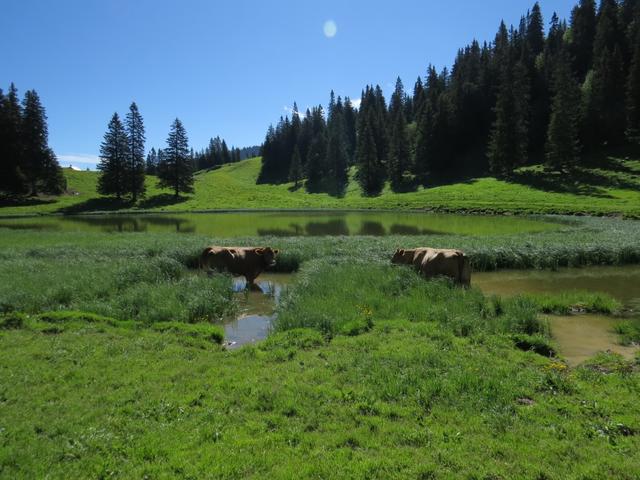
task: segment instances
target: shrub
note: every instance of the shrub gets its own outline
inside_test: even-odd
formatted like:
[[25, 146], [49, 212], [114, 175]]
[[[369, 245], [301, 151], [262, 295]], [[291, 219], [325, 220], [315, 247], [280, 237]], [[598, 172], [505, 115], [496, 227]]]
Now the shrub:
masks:
[[19, 329], [24, 327], [26, 319], [25, 315], [18, 312], [13, 312], [0, 316], [0, 330]]

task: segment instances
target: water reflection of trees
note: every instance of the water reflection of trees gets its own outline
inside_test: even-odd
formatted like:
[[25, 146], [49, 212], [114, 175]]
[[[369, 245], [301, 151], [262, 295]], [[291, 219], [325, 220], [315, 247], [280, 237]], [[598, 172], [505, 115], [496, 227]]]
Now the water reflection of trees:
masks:
[[359, 232], [360, 235], [377, 236], [382, 236], [386, 235], [386, 231], [382, 223], [374, 221], [364, 221], [361, 228]]
[[149, 226], [153, 225], [157, 226], [166, 227], [167, 230], [172, 229], [179, 233], [194, 233], [197, 227], [189, 220], [177, 217], [170, 217], [158, 216], [154, 217], [138, 216], [91, 216], [79, 217], [63, 217], [63, 220], [67, 222], [84, 224], [106, 232], [132, 232], [136, 233], [148, 231]]
[[330, 220], [326, 222], [307, 222], [305, 229], [308, 236], [322, 236], [329, 235], [334, 236], [345, 235], [349, 235], [349, 230], [346, 221], [341, 219], [334, 220]]

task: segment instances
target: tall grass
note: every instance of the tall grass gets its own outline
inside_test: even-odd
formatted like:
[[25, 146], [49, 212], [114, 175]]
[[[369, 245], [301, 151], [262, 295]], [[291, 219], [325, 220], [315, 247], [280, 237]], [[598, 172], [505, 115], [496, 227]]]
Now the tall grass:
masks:
[[377, 265], [362, 263], [334, 265], [326, 261], [317, 261], [303, 271], [296, 285], [281, 297], [274, 329], [281, 331], [297, 328], [315, 328], [330, 337], [338, 333], [358, 333], [379, 322], [406, 320], [414, 322], [435, 322], [444, 326], [457, 336], [469, 336], [481, 333], [520, 333], [529, 335], [549, 333], [547, 325], [538, 318], [538, 307], [534, 302], [522, 297], [506, 300], [487, 298], [477, 289], [461, 289], [446, 280], [425, 282], [411, 268]]

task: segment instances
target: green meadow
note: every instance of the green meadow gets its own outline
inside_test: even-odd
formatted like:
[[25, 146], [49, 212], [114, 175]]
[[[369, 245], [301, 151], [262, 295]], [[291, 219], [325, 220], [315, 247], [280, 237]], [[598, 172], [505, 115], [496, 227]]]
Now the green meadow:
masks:
[[[458, 288], [445, 281], [424, 282], [410, 268], [390, 266], [389, 257], [398, 246], [428, 245], [463, 248], [471, 257], [474, 270], [640, 264], [640, 222], [615, 218], [572, 217], [556, 219], [555, 228], [521, 233], [458, 235], [220, 238], [197, 234], [72, 232], [0, 229], [0, 478], [577, 478], [638, 478], [640, 459], [640, 360], [604, 353], [573, 369], [563, 361], [543, 313], [566, 313], [576, 308], [608, 314], [618, 314], [622, 305], [609, 295], [591, 292], [545, 293], [503, 297]], [[208, 276], [194, 269], [200, 249], [209, 244], [269, 244], [282, 250], [276, 271], [297, 273], [294, 282], [282, 293], [273, 330], [267, 340], [233, 350], [225, 349], [221, 321], [238, 312], [229, 275]], [[640, 319], [629, 317], [617, 327], [621, 342], [636, 342], [640, 331]]]
[[292, 184], [274, 185], [256, 185], [261, 159], [256, 157], [210, 171], [197, 173], [195, 181], [195, 194], [183, 196], [176, 200], [169, 191], [158, 189], [156, 177], [147, 177], [147, 197], [133, 204], [99, 196], [96, 192], [98, 174], [94, 172], [81, 172], [65, 169], [69, 193], [59, 197], [31, 199], [20, 204], [7, 204], [0, 208], [0, 215], [20, 215], [58, 213], [83, 213], [99, 211], [165, 211], [169, 212], [252, 209], [382, 209], [405, 210], [437, 210], [455, 212], [503, 213], [542, 213], [640, 216], [640, 160], [606, 157], [607, 168], [579, 168], [570, 175], [547, 172], [539, 166], [522, 168], [508, 181], [488, 177], [468, 179], [449, 184], [435, 185], [412, 192], [397, 194], [386, 188], [379, 197], [364, 197], [353, 177], [343, 199], [323, 194], [309, 194], [303, 189], [294, 190]]

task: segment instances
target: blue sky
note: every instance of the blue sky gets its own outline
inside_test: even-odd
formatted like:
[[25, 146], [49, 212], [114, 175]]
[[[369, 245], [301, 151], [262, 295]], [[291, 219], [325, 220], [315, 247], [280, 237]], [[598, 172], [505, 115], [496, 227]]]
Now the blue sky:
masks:
[[[458, 48], [475, 38], [481, 41], [493, 39], [501, 18], [513, 25], [533, 4], [533, 0], [487, 0], [483, 1], [397, 0], [393, 2], [353, 1], [298, 1], [114, 0], [3, 0], [0, 21], [0, 38], [3, 51], [0, 85], [4, 91], [13, 80], [22, 95], [26, 89], [37, 89], [49, 116], [50, 143], [64, 166], [95, 162], [106, 126], [114, 111], [125, 114], [131, 101], [135, 99], [145, 120], [148, 147], [163, 146], [172, 120], [178, 116], [186, 126], [192, 147], [203, 148], [210, 137], [219, 135], [237, 147], [262, 143], [267, 126], [285, 114], [295, 99], [301, 109], [328, 101], [329, 90], [358, 99], [364, 84], [380, 84], [388, 93], [399, 74], [409, 90], [418, 75], [424, 75], [429, 62], [440, 68], [450, 65]], [[577, 0], [541, 0], [546, 24], [554, 11], [566, 19]], [[327, 37], [324, 26], [327, 21], [335, 22], [335, 36]]]

